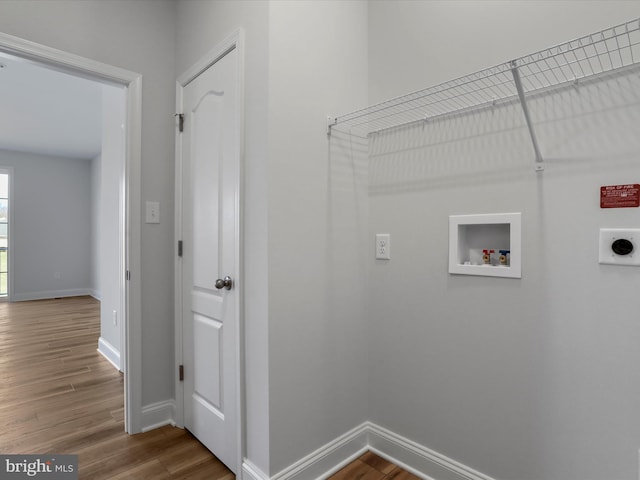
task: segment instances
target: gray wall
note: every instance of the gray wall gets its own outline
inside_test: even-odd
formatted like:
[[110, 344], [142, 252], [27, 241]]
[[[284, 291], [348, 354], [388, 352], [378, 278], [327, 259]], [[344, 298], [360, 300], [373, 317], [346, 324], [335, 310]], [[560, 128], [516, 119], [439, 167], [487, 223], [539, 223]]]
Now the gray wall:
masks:
[[358, 155], [358, 146], [343, 138], [329, 144], [325, 132], [327, 115], [364, 105], [367, 97], [367, 2], [304, 2], [289, 1], [270, 3], [270, 58], [268, 207], [269, 211], [269, 359], [271, 446], [271, 472], [275, 473], [367, 420], [367, 320], [365, 315], [366, 285], [365, 263], [367, 206], [366, 201], [366, 173]]
[[0, 31], [109, 64], [143, 74], [142, 111], [142, 136], [141, 195], [142, 205], [148, 200], [160, 201], [163, 222], [159, 225], [142, 225], [141, 234], [142, 245], [141, 272], [132, 272], [141, 276], [142, 288], [142, 404], [147, 405], [173, 398], [173, 254], [173, 196], [175, 69], [175, 3], [171, 1], [147, 0], [124, 2], [114, 0], [58, 1], [7, 0], [0, 3]]
[[[369, 416], [372, 421], [500, 480], [629, 480], [637, 478], [640, 437], [640, 385], [637, 312], [640, 307], [638, 270], [598, 265], [598, 230], [602, 227], [639, 227], [638, 209], [600, 210], [599, 186], [638, 182], [640, 145], [637, 132], [640, 83], [637, 73], [541, 97], [531, 102], [543, 156], [548, 160], [544, 174], [533, 173], [533, 150], [518, 105], [444, 121], [399, 136], [380, 135], [371, 140], [370, 185], [370, 243], [375, 233], [391, 233], [392, 259], [388, 262], [370, 260]], [[372, 102], [421, 88], [636, 17], [638, 2], [370, 2], [370, 81]], [[523, 259], [521, 280], [448, 275], [447, 271], [449, 214], [515, 212], [522, 212]]]
[[12, 217], [9, 222], [12, 233], [12, 257], [11, 272], [13, 289], [12, 296], [13, 301], [87, 294], [91, 292], [91, 166], [90, 161], [37, 155], [18, 152], [0, 151], [0, 165], [13, 167]]

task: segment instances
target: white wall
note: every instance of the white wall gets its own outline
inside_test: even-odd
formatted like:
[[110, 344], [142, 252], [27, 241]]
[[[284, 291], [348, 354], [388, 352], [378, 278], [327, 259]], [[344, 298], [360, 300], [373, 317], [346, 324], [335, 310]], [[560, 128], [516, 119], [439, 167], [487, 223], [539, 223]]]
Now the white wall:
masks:
[[628, 21], [640, 15], [640, 2], [619, 0], [596, 1], [544, 0], [511, 1], [495, 0], [459, 0], [452, 2], [445, 0], [415, 1], [410, 0], [382, 1], [371, 1], [369, 47], [370, 103], [374, 103], [441, 83], [596, 31]]
[[124, 207], [120, 200], [123, 196], [124, 162], [124, 132], [123, 127], [126, 117], [126, 89], [105, 85], [102, 88], [102, 144], [100, 180], [99, 235], [99, 283], [101, 287], [101, 334], [99, 342], [99, 350], [120, 369], [121, 365], [120, 361], [122, 326], [121, 284], [124, 273], [122, 267], [121, 252], [124, 246], [122, 240], [123, 233], [120, 227], [120, 217]]
[[268, 173], [269, 211], [269, 348], [271, 472], [276, 473], [365, 421], [367, 417], [367, 391], [366, 364], [367, 325], [365, 314], [366, 278], [365, 265], [367, 212], [366, 199], [366, 172], [359, 156], [351, 156], [351, 145], [346, 138], [336, 138], [330, 147], [325, 132], [327, 115], [364, 105], [367, 98], [367, 2], [276, 1], [270, 3], [269, 30], [269, 169]]
[[173, 192], [175, 68], [175, 2], [159, 0], [143, 0], [132, 2], [123, 2], [115, 0], [89, 0], [81, 2], [70, 0], [36, 1], [31, 0], [8, 0], [0, 3], [0, 31], [55, 48], [143, 74], [142, 111], [142, 132], [141, 199], [159, 201], [161, 205], [162, 221], [161, 225], [143, 225], [141, 233], [142, 251], [141, 272], [131, 272], [142, 277], [142, 404], [147, 405], [173, 398], [173, 261], [175, 250], [173, 243]]
[[[640, 375], [638, 371], [640, 326], [635, 320], [639, 306], [637, 269], [602, 266], [597, 263], [598, 230], [602, 227], [639, 227], [638, 209], [600, 210], [599, 186], [638, 182], [640, 145], [637, 133], [640, 83], [636, 74], [533, 99], [531, 106], [546, 167], [544, 174], [533, 173], [533, 151], [518, 105], [440, 122], [400, 135], [380, 135], [371, 140], [369, 241], [376, 232], [391, 233], [392, 259], [388, 262], [369, 260], [370, 283], [369, 416], [372, 421], [499, 480], [629, 480], [637, 478], [640, 429], [633, 419], [640, 415]], [[370, 82], [372, 102], [425, 87], [639, 16], [639, 2], [379, 2], [370, 2]], [[456, 276], [447, 273], [449, 214], [503, 212], [522, 211], [523, 256], [522, 280]]]
[[43, 298], [89, 294], [91, 282], [91, 166], [89, 161], [6, 151], [0, 151], [0, 165], [14, 167], [12, 200], [13, 216], [10, 220], [13, 233], [11, 273], [13, 289], [11, 297], [15, 301]]

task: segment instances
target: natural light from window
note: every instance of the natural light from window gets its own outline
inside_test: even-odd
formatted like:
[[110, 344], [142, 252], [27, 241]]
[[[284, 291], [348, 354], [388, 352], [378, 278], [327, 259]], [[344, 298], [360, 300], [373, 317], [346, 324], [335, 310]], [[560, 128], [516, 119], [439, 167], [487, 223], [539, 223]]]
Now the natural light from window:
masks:
[[8, 294], [8, 252], [9, 206], [9, 175], [6, 173], [0, 173], [0, 297], [6, 297]]

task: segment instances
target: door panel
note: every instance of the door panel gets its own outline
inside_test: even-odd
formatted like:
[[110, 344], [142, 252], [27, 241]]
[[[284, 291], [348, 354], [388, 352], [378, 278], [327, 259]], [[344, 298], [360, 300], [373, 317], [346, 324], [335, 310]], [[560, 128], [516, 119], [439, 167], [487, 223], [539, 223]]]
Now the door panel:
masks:
[[222, 168], [220, 144], [223, 139], [219, 137], [223, 131], [220, 126], [224, 121], [224, 103], [226, 99], [223, 92], [216, 92], [206, 91], [195, 106], [191, 113], [192, 139], [192, 147], [193, 191], [197, 193], [192, 197], [194, 221], [193, 225], [194, 255], [198, 260], [194, 265], [194, 286], [201, 287], [206, 289], [212, 286], [211, 277], [213, 272], [219, 272], [219, 249], [213, 247], [219, 245], [220, 224], [219, 213], [220, 203], [219, 198], [221, 194], [219, 186], [220, 170]]
[[221, 398], [220, 394], [222, 378], [220, 354], [222, 346], [222, 334], [223, 326], [221, 322], [200, 315], [194, 314], [194, 355], [199, 363], [195, 366], [194, 375], [194, 393], [199, 396], [201, 402], [205, 402], [223, 418]]
[[237, 411], [236, 398], [238, 375], [236, 355], [237, 309], [237, 278], [233, 278], [233, 288], [216, 288], [216, 279], [237, 275], [237, 249], [239, 170], [240, 157], [237, 88], [237, 52], [233, 49], [182, 89], [185, 119], [182, 142], [183, 192], [183, 253], [182, 268], [184, 392], [185, 426], [224, 463], [234, 472], [237, 468]]

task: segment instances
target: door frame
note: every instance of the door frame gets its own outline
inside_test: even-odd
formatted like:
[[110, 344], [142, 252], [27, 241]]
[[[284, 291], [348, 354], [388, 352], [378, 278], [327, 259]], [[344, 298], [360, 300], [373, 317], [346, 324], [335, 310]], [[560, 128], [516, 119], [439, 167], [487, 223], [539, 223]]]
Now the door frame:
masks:
[[119, 290], [123, 315], [121, 320], [123, 341], [121, 347], [122, 368], [125, 375], [124, 401], [125, 419], [125, 431], [130, 434], [142, 431], [142, 340], [141, 317], [141, 230], [140, 222], [141, 166], [142, 75], [126, 70], [0, 32], [0, 53], [4, 53], [66, 73], [104, 83], [117, 85], [126, 87], [126, 129], [124, 169], [124, 190], [121, 194], [124, 198], [124, 209], [120, 209], [121, 243], [121, 270]]
[[[199, 75], [230, 52], [236, 50], [238, 56], [237, 69], [238, 105], [238, 133], [239, 169], [236, 201], [235, 243], [235, 259], [236, 271], [231, 274], [234, 279], [234, 287], [236, 291], [236, 327], [233, 333], [236, 352], [237, 376], [235, 384], [236, 394], [236, 470], [238, 478], [242, 478], [242, 464], [245, 452], [244, 421], [244, 394], [245, 386], [243, 337], [244, 312], [243, 251], [243, 218], [244, 140], [244, 29], [238, 28], [206, 54], [176, 80], [176, 113], [183, 113], [183, 102], [184, 88]], [[174, 287], [175, 309], [175, 367], [176, 377], [184, 357], [183, 341], [182, 292], [183, 277], [182, 272], [182, 258], [176, 254], [175, 259], [175, 283]], [[182, 239], [183, 179], [182, 136], [176, 127], [175, 151], [175, 246]], [[176, 406], [174, 419], [177, 426], [184, 427], [184, 382], [176, 381], [175, 396]]]

